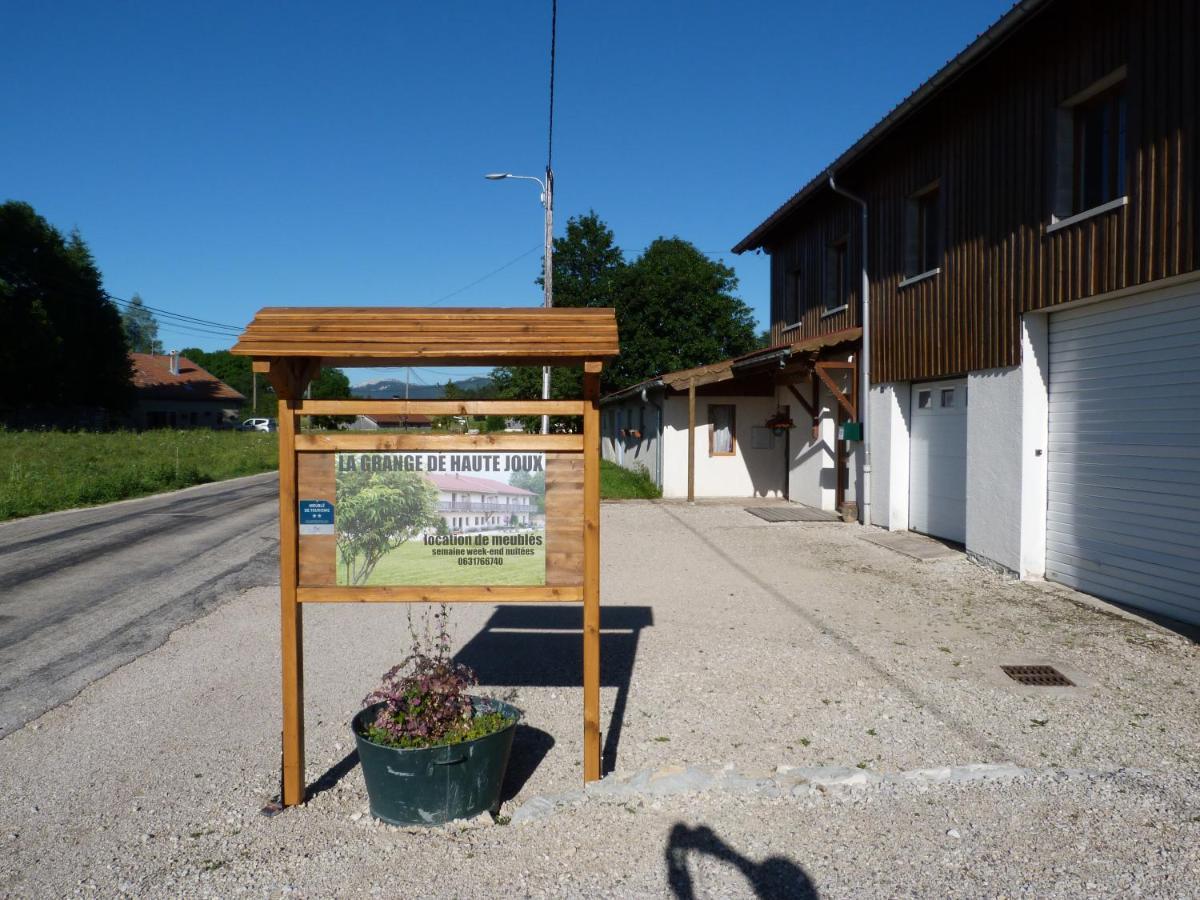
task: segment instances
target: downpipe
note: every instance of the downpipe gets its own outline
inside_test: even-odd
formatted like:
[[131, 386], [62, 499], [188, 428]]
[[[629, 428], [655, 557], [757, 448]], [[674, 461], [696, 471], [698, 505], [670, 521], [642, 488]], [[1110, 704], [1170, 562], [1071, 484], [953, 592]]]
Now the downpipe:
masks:
[[828, 171], [828, 183], [831, 190], [857, 204], [861, 211], [861, 285], [862, 307], [862, 345], [859, 364], [860, 378], [860, 406], [859, 413], [863, 431], [863, 495], [861, 499], [862, 523], [865, 527], [871, 524], [871, 449], [872, 433], [870, 425], [870, 356], [871, 336], [870, 293], [868, 269], [868, 208], [865, 200], [837, 185], [833, 172]]

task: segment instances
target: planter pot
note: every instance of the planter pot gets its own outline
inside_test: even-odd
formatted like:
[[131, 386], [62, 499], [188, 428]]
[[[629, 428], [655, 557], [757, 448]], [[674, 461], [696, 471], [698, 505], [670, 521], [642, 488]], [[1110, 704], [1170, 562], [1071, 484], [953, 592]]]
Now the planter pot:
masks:
[[490, 735], [458, 744], [416, 749], [393, 748], [372, 742], [362, 734], [383, 704], [374, 704], [355, 715], [352, 725], [373, 816], [394, 825], [438, 825], [456, 819], [472, 818], [483, 812], [498, 810], [501, 791], [520, 711], [501, 701], [472, 697], [476, 712], [501, 712], [513, 719], [510, 725]]

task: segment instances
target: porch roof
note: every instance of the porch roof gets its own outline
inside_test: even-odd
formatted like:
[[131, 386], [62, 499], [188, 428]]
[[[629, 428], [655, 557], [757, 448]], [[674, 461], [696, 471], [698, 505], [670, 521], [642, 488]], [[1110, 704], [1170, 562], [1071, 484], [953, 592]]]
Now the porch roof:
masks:
[[822, 351], [848, 347], [861, 339], [863, 329], [855, 327], [820, 336], [763, 348], [742, 356], [702, 366], [666, 373], [612, 393], [602, 399], [601, 404], [611, 403], [633, 395], [644, 389], [665, 389], [682, 392], [694, 383], [696, 387], [735, 379], [741, 377], [761, 374], [761, 369], [774, 364], [781, 368], [786, 365], [795, 371], [796, 367], [810, 366], [820, 355]]

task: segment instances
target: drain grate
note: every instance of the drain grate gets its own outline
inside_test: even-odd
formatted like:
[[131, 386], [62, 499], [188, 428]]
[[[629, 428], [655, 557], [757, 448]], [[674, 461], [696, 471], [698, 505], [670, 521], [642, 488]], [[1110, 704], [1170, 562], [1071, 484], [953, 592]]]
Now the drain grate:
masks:
[[1037, 686], [1074, 686], [1073, 682], [1056, 669], [1050, 666], [1022, 666], [1006, 665], [1000, 667], [1010, 678], [1024, 685]]

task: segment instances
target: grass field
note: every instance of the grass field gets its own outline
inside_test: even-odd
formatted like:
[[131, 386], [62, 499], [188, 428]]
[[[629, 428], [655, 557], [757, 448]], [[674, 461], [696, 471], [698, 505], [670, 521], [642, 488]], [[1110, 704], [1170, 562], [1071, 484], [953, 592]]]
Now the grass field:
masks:
[[278, 465], [278, 435], [269, 433], [197, 430], [180, 431], [160, 430], [141, 432], [42, 432], [0, 431], [0, 520], [103, 503], [276, 469]]
[[378, 563], [367, 582], [370, 585], [460, 585], [469, 584], [492, 585], [540, 585], [545, 583], [545, 558], [544, 545], [536, 548], [533, 556], [502, 556], [503, 564], [488, 566], [473, 566], [459, 565], [455, 556], [432, 556], [433, 547], [411, 540], [391, 552]]
[[602, 499], [651, 499], [661, 497], [661, 492], [644, 470], [636, 472], [625, 468], [606, 460], [601, 460], [600, 487]]

